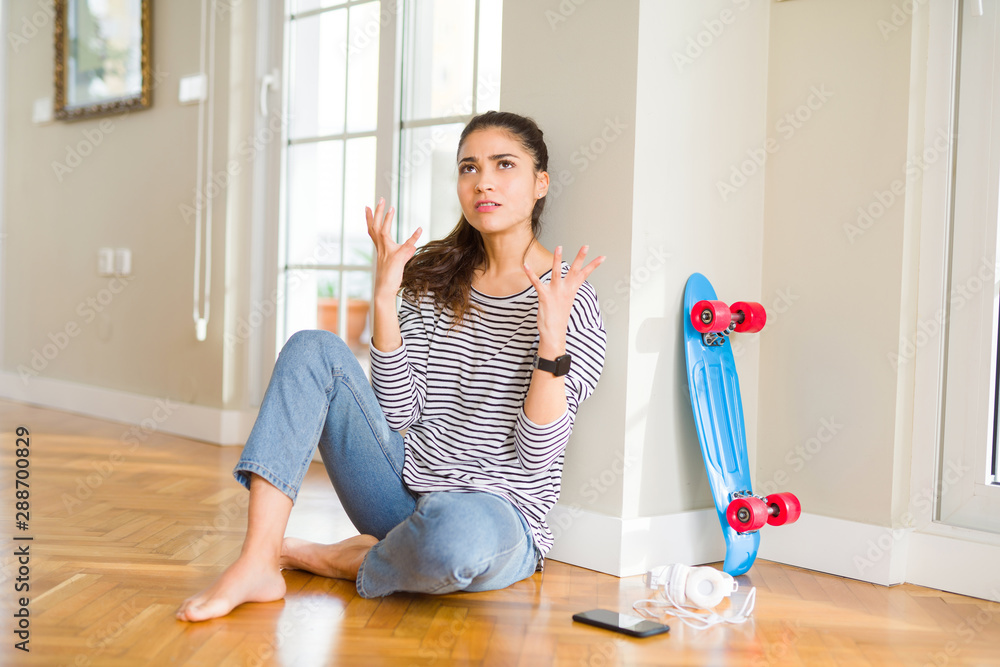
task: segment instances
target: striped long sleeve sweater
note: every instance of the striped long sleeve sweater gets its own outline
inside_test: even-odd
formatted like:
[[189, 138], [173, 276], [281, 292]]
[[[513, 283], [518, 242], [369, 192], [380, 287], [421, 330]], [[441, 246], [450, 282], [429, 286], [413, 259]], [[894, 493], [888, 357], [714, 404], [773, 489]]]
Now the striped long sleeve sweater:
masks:
[[[391, 429], [406, 430], [403, 480], [416, 494], [436, 491], [489, 492], [509, 500], [524, 516], [543, 555], [551, 548], [554, 538], [544, 519], [559, 497], [564, 455], [579, 405], [593, 392], [603, 369], [606, 336], [595, 290], [585, 281], [576, 295], [567, 331], [566, 350], [572, 357], [571, 371], [564, 377], [568, 410], [550, 424], [536, 424], [526, 417], [523, 407], [533, 369], [531, 363], [539, 341], [536, 319], [538, 300], [534, 286], [514, 295], [495, 297], [472, 290], [471, 297], [481, 308], [481, 314], [467, 314], [463, 324], [449, 332], [451, 309], [437, 312], [429, 294], [416, 304], [403, 299], [399, 315], [403, 345], [388, 353], [371, 347], [371, 372], [373, 388]], [[551, 270], [539, 279], [545, 284], [551, 279]], [[570, 266], [562, 263], [563, 276]]]

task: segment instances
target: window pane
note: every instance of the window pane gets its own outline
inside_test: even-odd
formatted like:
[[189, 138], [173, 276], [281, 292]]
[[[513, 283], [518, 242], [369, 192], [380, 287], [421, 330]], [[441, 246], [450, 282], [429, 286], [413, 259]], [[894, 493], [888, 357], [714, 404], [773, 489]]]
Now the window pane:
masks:
[[355, 353], [365, 350], [369, 345], [371, 334], [368, 320], [372, 287], [372, 274], [368, 272], [353, 271], [343, 272], [344, 291], [347, 298], [347, 310], [343, 313], [340, 308], [341, 300], [340, 282], [341, 276], [339, 271], [318, 271], [316, 282], [316, 306], [313, 311], [315, 318], [315, 328], [326, 330], [338, 334]]
[[475, 19], [475, 3], [470, 0], [426, 0], [414, 2], [407, 16], [411, 24], [406, 28], [409, 39], [404, 89], [406, 100], [402, 119], [409, 120], [467, 114], [472, 113], [472, 73]]
[[369, 316], [372, 287], [372, 273], [362, 271], [343, 271], [343, 283], [348, 301], [347, 314], [340, 313], [341, 281], [341, 272], [329, 270], [293, 269], [285, 273], [287, 305], [286, 319], [288, 336], [297, 331], [307, 329], [324, 329], [340, 335], [356, 353], [367, 349], [371, 335]]
[[363, 5], [353, 6], [350, 10], [350, 38], [348, 44], [348, 91], [347, 132], [375, 131], [377, 123], [378, 83], [378, 63], [380, 22], [380, 2], [371, 2]]
[[348, 299], [347, 304], [347, 313], [343, 323], [345, 327], [341, 336], [356, 355], [361, 359], [367, 360], [368, 356], [367, 352], [369, 347], [372, 333], [371, 324], [372, 319], [370, 304], [373, 286], [373, 274], [369, 272], [351, 271], [344, 273], [345, 292]]
[[346, 64], [347, 44], [346, 10], [336, 10], [318, 15], [292, 21], [291, 37], [292, 43], [290, 114], [290, 138], [319, 136], [344, 132]]
[[[997, 361], [995, 365], [994, 389], [993, 440], [992, 463], [990, 470], [993, 478], [992, 482], [995, 484], [1000, 484], [1000, 361]], [[994, 313], [1000, 313], [1000, 295], [994, 295]], [[1000, 360], [1000, 338], [997, 342], [996, 360]], [[997, 330], [1000, 331], [1000, 322], [997, 322]], [[998, 237], [1000, 237], [1000, 231], [998, 231]]]
[[[370, 301], [372, 294], [372, 281], [373, 273], [366, 271], [345, 271], [344, 275], [346, 295], [349, 300], [360, 301]], [[361, 343], [367, 346], [367, 339]]]
[[500, 96], [501, 54], [502, 0], [480, 0], [479, 45], [477, 84], [477, 103], [475, 113], [481, 113], [488, 110], [499, 110]]
[[306, 329], [315, 329], [317, 324], [317, 297], [318, 287], [322, 282], [320, 272], [312, 270], [299, 269], [286, 271], [284, 275], [285, 287], [285, 330], [286, 340], [295, 332]]
[[457, 195], [457, 170], [456, 157], [459, 137], [463, 128], [461, 123], [403, 130], [401, 141], [402, 152], [400, 165], [401, 199], [399, 210], [401, 215], [399, 239], [404, 240], [418, 227], [422, 227], [424, 231], [418, 243], [443, 238], [456, 226], [462, 214]]
[[340, 260], [340, 227], [343, 203], [342, 189], [343, 175], [343, 142], [338, 140], [288, 146], [288, 251], [287, 260], [289, 264], [338, 264]]
[[[344, 234], [346, 247], [345, 264], [357, 264], [372, 265], [373, 242], [368, 235], [364, 208], [368, 206], [374, 208], [376, 203], [375, 182], [376, 137], [365, 137], [347, 141], [345, 201], [345, 219]], [[381, 194], [388, 197], [388, 193]]]

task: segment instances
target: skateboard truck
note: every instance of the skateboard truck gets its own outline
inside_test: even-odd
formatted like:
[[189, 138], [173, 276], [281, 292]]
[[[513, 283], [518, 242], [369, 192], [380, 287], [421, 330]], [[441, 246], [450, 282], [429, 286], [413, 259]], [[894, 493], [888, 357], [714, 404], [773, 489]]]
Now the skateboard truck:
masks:
[[761, 304], [753, 302], [736, 302], [729, 306], [724, 302], [715, 300], [701, 300], [691, 310], [691, 322], [697, 332], [702, 334], [703, 343], [707, 346], [721, 346], [732, 332], [745, 333], [757, 333], [766, 325], [766, 312]]
[[731, 500], [726, 513], [728, 524], [739, 533], [746, 533], [755, 532], [765, 524], [777, 526], [795, 522], [801, 514], [801, 508], [798, 498], [793, 494], [787, 492], [772, 494], [766, 497], [760, 497], [749, 491], [736, 491], [731, 494]]

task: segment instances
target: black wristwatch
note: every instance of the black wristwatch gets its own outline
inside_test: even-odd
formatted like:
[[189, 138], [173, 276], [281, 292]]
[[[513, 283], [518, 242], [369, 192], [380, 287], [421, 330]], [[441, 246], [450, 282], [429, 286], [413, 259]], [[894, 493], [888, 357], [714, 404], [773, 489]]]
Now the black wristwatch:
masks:
[[571, 363], [571, 356], [568, 354], [564, 354], [553, 360], [546, 359], [539, 357], [536, 352], [532, 363], [532, 367], [549, 372], [557, 377], [566, 375], [570, 369]]

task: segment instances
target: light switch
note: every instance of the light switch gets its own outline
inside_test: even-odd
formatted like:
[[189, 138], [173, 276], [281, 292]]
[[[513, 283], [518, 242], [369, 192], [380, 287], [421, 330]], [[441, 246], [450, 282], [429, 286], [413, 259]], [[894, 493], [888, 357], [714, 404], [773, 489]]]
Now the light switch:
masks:
[[32, 121], [36, 124], [40, 124], [49, 123], [53, 121], [52, 97], [49, 97], [35, 99], [33, 106]]
[[130, 275], [132, 270], [131, 251], [127, 248], [117, 248], [115, 251], [115, 273], [119, 276], [126, 276]]
[[196, 74], [181, 78], [179, 84], [179, 102], [182, 104], [192, 104], [207, 99], [207, 78], [205, 74]]
[[114, 275], [114, 250], [111, 248], [98, 248], [98, 276], [109, 276]]

